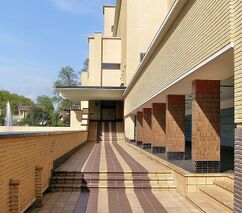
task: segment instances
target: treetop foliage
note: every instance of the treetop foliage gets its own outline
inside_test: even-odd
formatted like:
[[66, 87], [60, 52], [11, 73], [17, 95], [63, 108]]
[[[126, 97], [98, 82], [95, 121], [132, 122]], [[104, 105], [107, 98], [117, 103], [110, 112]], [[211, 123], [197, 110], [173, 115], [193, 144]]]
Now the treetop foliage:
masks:
[[2, 114], [5, 114], [6, 112], [6, 105], [8, 101], [9, 101], [11, 105], [11, 109], [13, 114], [17, 114], [18, 112], [18, 106], [21, 105], [25, 105], [32, 106], [34, 104], [32, 100], [24, 96], [19, 95], [12, 93], [9, 92], [4, 90], [0, 90], [0, 108], [2, 112]]
[[55, 83], [55, 87], [68, 86], [75, 86], [79, 85], [79, 78], [77, 74], [74, 70], [74, 69], [69, 66], [64, 66], [66, 67], [62, 67], [60, 71], [58, 76], [58, 80]]

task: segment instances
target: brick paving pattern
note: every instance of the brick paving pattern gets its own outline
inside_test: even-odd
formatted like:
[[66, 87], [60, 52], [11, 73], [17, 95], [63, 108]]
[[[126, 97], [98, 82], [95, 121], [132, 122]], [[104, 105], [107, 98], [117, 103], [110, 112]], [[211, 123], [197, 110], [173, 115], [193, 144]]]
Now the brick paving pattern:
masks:
[[87, 143], [82, 149], [75, 154], [55, 171], [57, 174], [66, 175], [63, 177], [71, 177], [76, 181], [81, 173], [84, 180], [78, 188], [61, 188], [69, 191], [65, 192], [56, 192], [48, 193], [44, 196], [43, 207], [38, 209], [32, 209], [28, 212], [40, 212], [44, 213], [51, 212], [61, 212], [65, 213], [72, 212], [86, 212], [90, 213], [101, 212], [123, 212], [127, 213], [132, 212], [146, 212], [150, 213], [155, 212], [159, 213], [168, 212], [200, 212], [181, 196], [177, 192], [171, 172], [166, 170], [159, 164], [153, 161], [127, 144], [126, 144], [123, 131], [123, 122], [103, 122], [98, 125], [97, 135], [98, 143], [92, 144]]

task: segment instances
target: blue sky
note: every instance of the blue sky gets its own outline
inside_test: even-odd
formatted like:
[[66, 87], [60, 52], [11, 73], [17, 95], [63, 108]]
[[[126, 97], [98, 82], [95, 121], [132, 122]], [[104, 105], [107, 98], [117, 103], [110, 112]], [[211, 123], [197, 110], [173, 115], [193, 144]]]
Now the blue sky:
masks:
[[39, 95], [52, 95], [52, 86], [57, 77], [59, 69], [63, 66], [70, 65], [77, 71], [81, 70], [82, 64], [84, 60], [88, 55], [88, 47], [87, 36], [92, 34], [97, 31], [103, 31], [103, 23], [102, 4], [114, 4], [116, 0], [26, 0], [22, 1], [18, 0], [0, 0], [0, 90], [6, 90], [23, 95], [34, 99]]

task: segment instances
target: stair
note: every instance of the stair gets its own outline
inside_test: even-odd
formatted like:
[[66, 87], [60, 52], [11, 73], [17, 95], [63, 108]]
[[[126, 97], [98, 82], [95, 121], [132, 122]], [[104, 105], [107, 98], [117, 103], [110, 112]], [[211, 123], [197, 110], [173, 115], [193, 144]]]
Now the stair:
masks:
[[[140, 171], [117, 171], [114, 165], [115, 171], [101, 171], [89, 170], [91, 171], [83, 170], [86, 172], [67, 172], [55, 171], [52, 178], [51, 183], [51, 187], [53, 191], [81, 191], [93, 189], [141, 189], [164, 190], [176, 190], [176, 186], [174, 182], [174, 178], [171, 172], [161, 168], [161, 171], [155, 172], [149, 171], [149, 172], [144, 169]], [[98, 139], [100, 143], [106, 143], [107, 141], [112, 139], [113, 130], [111, 128], [104, 130], [104, 124], [90, 121], [89, 123], [88, 140], [89, 142], [93, 141], [97, 142]], [[115, 138], [116, 142], [120, 143], [125, 142], [123, 122], [117, 122], [116, 125]], [[106, 124], [105, 128], [107, 128]], [[111, 143], [110, 141], [107, 142]]]
[[234, 193], [234, 187], [233, 182], [226, 181], [222, 180], [217, 180], [215, 181], [214, 182], [214, 183], [216, 186], [226, 190], [229, 192]]
[[234, 198], [233, 191], [233, 181], [229, 180], [216, 180], [212, 186], [203, 186], [199, 188], [199, 192], [193, 193], [189, 193], [185, 196], [191, 203], [202, 211], [205, 212], [233, 212], [233, 196]]
[[90, 189], [91, 188], [105, 188], [112, 189], [116, 188], [135, 189], [141, 188], [144, 189], [172, 190], [177, 188], [176, 187], [174, 183], [174, 179], [170, 172], [156, 173], [153, 174], [149, 173], [127, 172], [114, 173], [108, 172], [102, 172], [98, 173], [85, 173], [84, 175], [84, 179], [86, 183], [86, 187]]
[[52, 177], [51, 182], [51, 188], [53, 191], [62, 192], [68, 192], [77, 191], [81, 191], [83, 184], [84, 180], [83, 179], [83, 174], [80, 172], [63, 172], [55, 171]]
[[172, 174], [170, 172], [154, 173], [127, 172], [119, 172], [121, 173], [114, 172], [86, 173], [85, 174], [74, 172], [54, 172], [51, 182], [51, 189], [54, 191], [79, 191], [87, 189], [96, 188], [118, 189], [122, 188], [127, 189], [141, 189], [164, 190], [175, 190], [176, 188]]

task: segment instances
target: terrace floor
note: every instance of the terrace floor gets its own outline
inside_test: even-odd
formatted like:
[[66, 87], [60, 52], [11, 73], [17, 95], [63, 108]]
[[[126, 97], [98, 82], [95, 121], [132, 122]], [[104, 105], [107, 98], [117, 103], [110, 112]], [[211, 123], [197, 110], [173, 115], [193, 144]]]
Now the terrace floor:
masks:
[[[150, 213], [155, 212], [201, 212], [192, 205], [183, 197], [177, 192], [172, 173], [160, 164], [154, 161], [125, 142], [123, 133], [122, 124], [108, 123], [102, 123], [99, 132], [99, 139], [97, 143], [88, 142], [70, 158], [55, 170], [52, 181], [54, 192], [46, 193], [43, 200], [43, 208], [32, 208], [27, 211], [32, 213], [39, 212], [43, 213], [52, 212], [61, 212], [65, 213], [72, 212], [86, 212], [91, 213], [100, 212], [123, 212], [127, 213], [132, 212], [146, 212]], [[85, 187], [82, 187], [84, 182], [80, 182], [81, 175], [84, 175]]]

